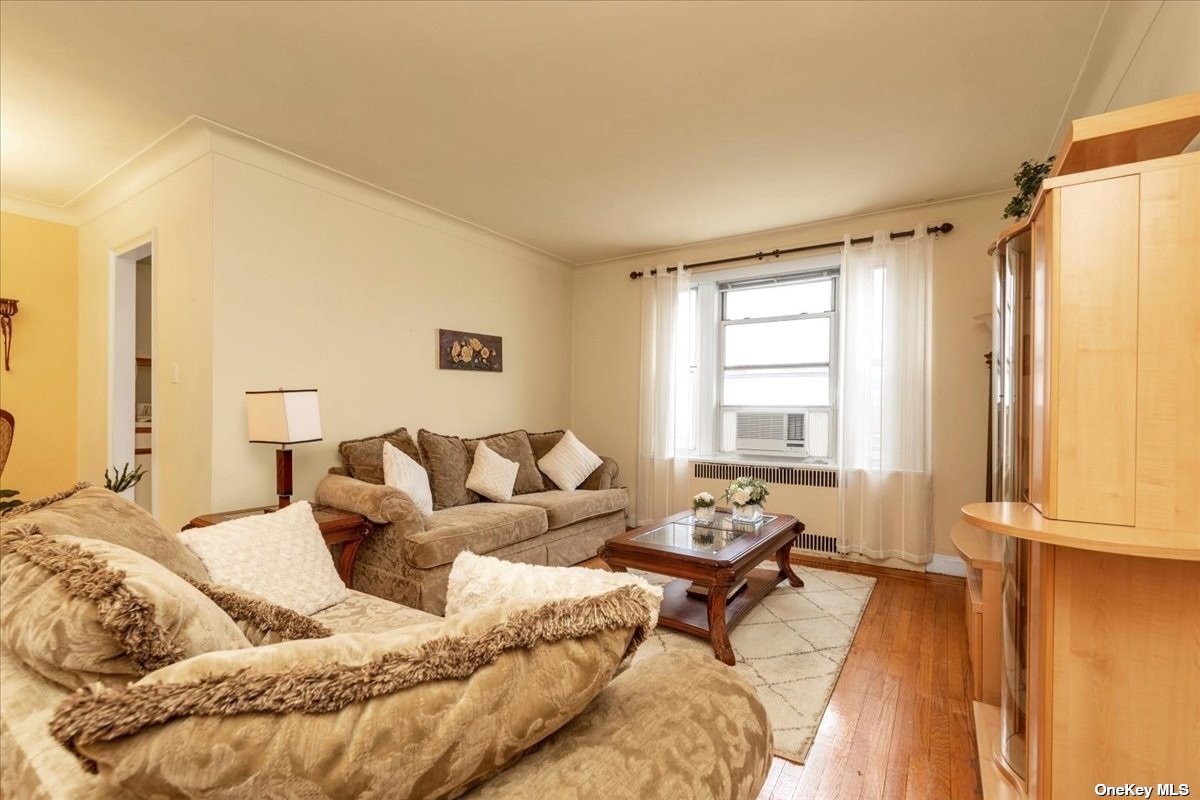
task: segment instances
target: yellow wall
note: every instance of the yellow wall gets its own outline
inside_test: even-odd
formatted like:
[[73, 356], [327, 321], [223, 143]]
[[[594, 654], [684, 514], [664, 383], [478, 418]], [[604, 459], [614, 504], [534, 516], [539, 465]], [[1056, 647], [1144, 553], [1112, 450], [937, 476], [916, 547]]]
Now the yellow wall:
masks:
[[0, 405], [16, 419], [15, 440], [0, 485], [21, 491], [19, 499], [30, 500], [62, 490], [76, 480], [77, 389], [76, 374], [77, 344], [77, 230], [71, 226], [0, 212], [0, 296], [19, 300], [19, 309], [13, 320], [12, 371], [0, 373]]
[[[626, 486], [636, 486], [640, 340], [640, 283], [629, 279], [628, 272], [662, 263], [711, 259], [814, 242], [838, 240], [846, 233], [861, 235], [880, 229], [892, 231], [949, 221], [957, 228], [935, 244], [933, 300], [933, 467], [935, 552], [953, 555], [949, 534], [963, 504], [984, 499], [988, 381], [983, 355], [991, 349], [989, 327], [973, 317], [990, 312], [992, 262], [985, 249], [1005, 223], [1000, 214], [1009, 194], [1002, 193], [737, 238], [582, 268], [575, 273], [572, 427], [590, 447], [618, 459]], [[836, 535], [836, 492], [820, 489], [780, 490], [778, 499], [797, 508], [773, 507], [807, 521], [806, 509], [812, 509], [812, 532]]]
[[[213, 503], [219, 509], [271, 502], [274, 494], [274, 447], [246, 441], [245, 391], [281, 387], [318, 389], [324, 439], [294, 448], [295, 497], [310, 497], [321, 476], [338, 461], [336, 443], [404, 426], [466, 436], [523, 428], [543, 430], [566, 425], [570, 412], [572, 270], [562, 262], [426, 210], [305, 169], [295, 163], [270, 163], [271, 154], [256, 153], [235, 158], [214, 154]], [[439, 327], [503, 336], [504, 371], [498, 374], [439, 370], [435, 356]]]
[[120, 254], [152, 237], [156, 316], [155, 314], [153, 373], [155, 401], [152, 445], [157, 469], [153, 483], [156, 518], [172, 531], [196, 515], [211, 510], [212, 284], [212, 157], [205, 155], [160, 179], [81, 226], [79, 236], [79, 471], [84, 479], [101, 484], [105, 468], [111, 465], [109, 450], [108, 373], [110, 313], [110, 254]]

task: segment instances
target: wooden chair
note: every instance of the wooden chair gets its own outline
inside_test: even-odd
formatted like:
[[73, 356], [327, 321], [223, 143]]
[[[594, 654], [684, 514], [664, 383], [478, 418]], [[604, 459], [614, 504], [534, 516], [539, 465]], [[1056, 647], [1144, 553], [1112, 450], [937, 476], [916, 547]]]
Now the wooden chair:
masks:
[[13, 415], [7, 411], [0, 409], [0, 473], [2, 473], [10, 451], [13, 439], [15, 427], [15, 421]]

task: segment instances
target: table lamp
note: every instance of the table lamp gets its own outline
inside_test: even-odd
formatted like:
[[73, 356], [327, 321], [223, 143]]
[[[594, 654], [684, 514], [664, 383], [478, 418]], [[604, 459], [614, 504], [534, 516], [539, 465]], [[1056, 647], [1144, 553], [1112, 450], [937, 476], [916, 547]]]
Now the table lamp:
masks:
[[248, 432], [250, 443], [269, 443], [281, 445], [276, 454], [276, 479], [279, 508], [289, 505], [292, 492], [292, 451], [287, 448], [293, 444], [320, 441], [322, 437], [317, 393], [316, 389], [290, 390], [281, 388], [276, 390], [246, 392]]

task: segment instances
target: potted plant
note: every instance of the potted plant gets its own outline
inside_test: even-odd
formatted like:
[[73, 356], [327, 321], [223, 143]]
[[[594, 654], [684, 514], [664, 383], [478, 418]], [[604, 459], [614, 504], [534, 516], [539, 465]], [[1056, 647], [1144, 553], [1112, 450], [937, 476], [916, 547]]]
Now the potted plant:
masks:
[[1013, 197], [1004, 210], [1003, 218], [1011, 218], [1022, 219], [1030, 213], [1033, 201], [1039, 190], [1045, 177], [1049, 175], [1055, 156], [1050, 156], [1046, 162], [1024, 161], [1013, 176], [1014, 182], [1018, 189], [1018, 194]]
[[112, 474], [111, 478], [108, 469], [104, 470], [105, 488], [118, 494], [133, 488], [146, 475], [140, 464], [131, 469], [131, 464], [127, 463], [119, 470], [115, 465], [111, 468]]
[[702, 492], [695, 495], [692, 500], [692, 504], [695, 520], [699, 522], [707, 523], [711, 522], [715, 519], [716, 509], [716, 500], [714, 496], [707, 492]]
[[766, 484], [760, 479], [748, 477], [739, 477], [729, 485], [725, 493], [725, 497], [730, 503], [733, 510], [732, 517], [735, 522], [759, 523], [763, 517], [763, 507], [769, 494]]

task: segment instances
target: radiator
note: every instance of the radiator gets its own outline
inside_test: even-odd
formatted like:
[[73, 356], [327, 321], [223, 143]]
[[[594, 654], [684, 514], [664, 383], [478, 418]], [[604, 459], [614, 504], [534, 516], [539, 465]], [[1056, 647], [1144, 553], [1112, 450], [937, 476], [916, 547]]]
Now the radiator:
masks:
[[812, 552], [831, 554], [837, 554], [837, 537], [804, 532], [797, 535], [792, 546], [797, 549]]
[[739, 477], [751, 477], [760, 479], [770, 484], [831, 488], [836, 488], [838, 484], [838, 474], [836, 469], [826, 467], [790, 466], [774, 466], [739, 464], [712, 462], [695, 462], [693, 465], [694, 477], [698, 478], [724, 480], [732, 481]]

